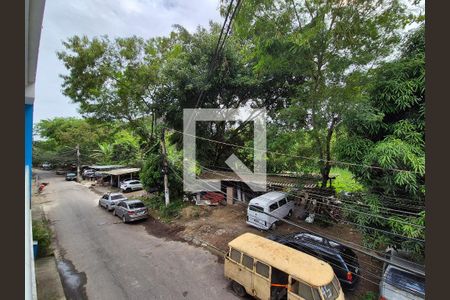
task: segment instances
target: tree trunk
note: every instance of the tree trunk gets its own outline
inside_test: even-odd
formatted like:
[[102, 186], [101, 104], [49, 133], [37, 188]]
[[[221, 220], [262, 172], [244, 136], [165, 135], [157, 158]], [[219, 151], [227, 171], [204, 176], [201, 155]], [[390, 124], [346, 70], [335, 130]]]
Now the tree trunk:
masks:
[[326, 188], [327, 184], [328, 181], [330, 177], [329, 176], [331, 169], [331, 145], [332, 135], [333, 135], [336, 124], [338, 121], [338, 117], [333, 117], [330, 126], [328, 130], [326, 141], [326, 160], [323, 165], [321, 169], [322, 180], [321, 184], [321, 188]]

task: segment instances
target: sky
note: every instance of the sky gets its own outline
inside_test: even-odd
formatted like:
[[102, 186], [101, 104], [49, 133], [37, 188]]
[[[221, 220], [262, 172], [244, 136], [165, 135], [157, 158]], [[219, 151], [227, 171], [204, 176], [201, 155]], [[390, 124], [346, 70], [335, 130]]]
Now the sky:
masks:
[[89, 37], [104, 35], [111, 37], [124, 37], [134, 35], [145, 38], [167, 35], [172, 29], [172, 24], [179, 24], [191, 31], [195, 30], [197, 26], [207, 27], [210, 20], [222, 23], [223, 21], [219, 13], [219, 0], [79, 0], [75, 1], [53, 0], [46, 0], [41, 36], [36, 79], [36, 86], [34, 108], [34, 124], [41, 120], [56, 117], [80, 116], [77, 111], [77, 106], [61, 93], [62, 80], [58, 74], [65, 74], [66, 70], [62, 63], [57, 59], [56, 52], [63, 50], [62, 42], [75, 35], [85, 35]]

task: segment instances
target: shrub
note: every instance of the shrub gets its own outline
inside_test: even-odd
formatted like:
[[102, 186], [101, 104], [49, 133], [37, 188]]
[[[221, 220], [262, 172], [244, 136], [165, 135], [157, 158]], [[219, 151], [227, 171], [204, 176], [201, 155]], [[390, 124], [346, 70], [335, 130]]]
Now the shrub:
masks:
[[32, 226], [33, 234], [33, 240], [38, 241], [38, 245], [39, 249], [38, 253], [38, 257], [43, 257], [47, 255], [48, 255], [51, 250], [51, 246], [52, 234], [47, 220], [33, 220], [33, 228]]

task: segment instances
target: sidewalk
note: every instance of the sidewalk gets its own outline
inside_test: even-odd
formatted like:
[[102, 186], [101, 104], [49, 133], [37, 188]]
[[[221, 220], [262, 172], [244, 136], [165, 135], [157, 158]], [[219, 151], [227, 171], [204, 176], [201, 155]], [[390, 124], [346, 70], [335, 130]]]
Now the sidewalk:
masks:
[[[35, 272], [37, 292], [37, 296], [38, 300], [55, 300], [66, 299], [59, 273], [57, 268], [55, 255], [50, 255], [50, 256], [35, 258]], [[47, 202], [44, 196], [34, 193], [37, 189], [33, 181], [32, 210], [32, 220], [42, 220], [46, 219], [45, 212], [43, 208], [43, 204]]]
[[49, 300], [55, 300], [66, 299], [64, 293], [62, 285], [56, 264], [55, 257], [52, 255], [35, 260], [35, 268], [36, 280], [38, 299]]

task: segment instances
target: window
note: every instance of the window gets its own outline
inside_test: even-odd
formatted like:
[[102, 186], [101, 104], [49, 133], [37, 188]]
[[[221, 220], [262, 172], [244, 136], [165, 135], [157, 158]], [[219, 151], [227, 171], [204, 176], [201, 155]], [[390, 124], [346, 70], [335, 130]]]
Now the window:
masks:
[[111, 195], [111, 200], [115, 200], [122, 199], [125, 197], [122, 195], [113, 195], [112, 197]]
[[256, 273], [264, 277], [269, 278], [269, 266], [258, 261], [256, 263]]
[[140, 202], [136, 202], [138, 203], [132, 203], [128, 206], [130, 206], [130, 209], [143, 208], [146, 206], [142, 203]]
[[263, 212], [264, 210], [262, 207], [254, 205], [249, 205], [249, 210], [259, 212]]
[[231, 249], [230, 256], [230, 258], [236, 262], [240, 263], [241, 257], [241, 252], [238, 251], [234, 249]]
[[328, 285], [320, 287], [321, 292], [325, 300], [332, 300], [336, 299], [338, 295], [338, 292], [335, 288], [332, 282], [331, 281]]
[[243, 254], [242, 260], [242, 264], [249, 269], [253, 270], [253, 262], [254, 262], [253, 258], [247, 255]]
[[278, 203], [273, 203], [273, 204], [269, 206], [269, 211], [271, 212], [277, 209], [278, 209]]
[[306, 300], [314, 300], [312, 290], [310, 286], [302, 282], [298, 281], [298, 292], [297, 294]]
[[279, 204], [280, 207], [286, 204], [287, 202], [286, 198], [285, 198], [281, 200], [280, 200], [278, 204]]
[[322, 300], [321, 296], [320, 295], [320, 291], [319, 293], [318, 289], [314, 288], [312, 288], [312, 292], [313, 294], [314, 300]]

